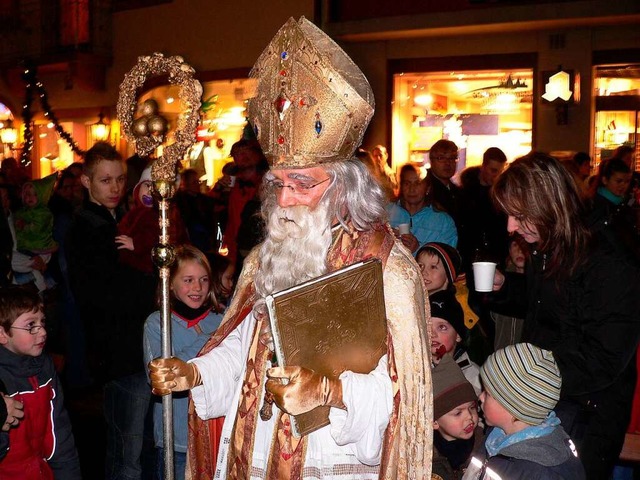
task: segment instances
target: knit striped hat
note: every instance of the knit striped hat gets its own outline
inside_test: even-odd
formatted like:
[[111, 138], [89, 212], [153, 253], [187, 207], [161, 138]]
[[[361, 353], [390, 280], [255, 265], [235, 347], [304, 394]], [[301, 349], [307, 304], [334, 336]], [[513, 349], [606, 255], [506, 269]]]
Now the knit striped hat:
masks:
[[551, 352], [527, 343], [521, 343], [508, 346], [497, 351], [487, 358], [480, 371], [480, 375], [485, 389], [495, 400], [517, 419], [529, 424], [536, 425], [540, 424], [554, 408], [559, 400], [562, 381], [559, 369]]

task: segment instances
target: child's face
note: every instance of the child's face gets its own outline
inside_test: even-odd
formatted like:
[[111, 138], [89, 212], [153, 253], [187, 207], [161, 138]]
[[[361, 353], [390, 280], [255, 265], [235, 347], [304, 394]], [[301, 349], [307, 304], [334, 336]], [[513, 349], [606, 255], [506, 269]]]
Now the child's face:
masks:
[[523, 252], [519, 245], [514, 241], [512, 241], [509, 247], [509, 255], [512, 262], [516, 268], [520, 269], [524, 269], [525, 265], [525, 257]]
[[91, 177], [89, 177], [83, 174], [81, 178], [82, 184], [88, 191], [90, 200], [94, 203], [101, 205], [111, 210], [115, 209], [118, 205], [123, 197], [126, 177], [122, 163], [118, 161], [103, 160], [97, 164]]
[[34, 186], [31, 184], [25, 184], [23, 188], [22, 199], [24, 206], [31, 208], [35, 207], [37, 205], [38, 201], [37, 195]]
[[153, 206], [153, 199], [152, 195], [151, 190], [152, 185], [150, 181], [145, 181], [140, 185], [138, 193], [138, 199], [144, 206], [149, 207]]
[[11, 352], [19, 355], [36, 357], [41, 355], [45, 346], [47, 335], [45, 328], [40, 328], [37, 333], [32, 334], [27, 330], [33, 326], [44, 326], [44, 314], [40, 310], [33, 312], [26, 312], [18, 316], [10, 328], [9, 333], [0, 326], [0, 343]]
[[513, 415], [509, 412], [499, 403], [494, 399], [488, 391], [483, 390], [479, 397], [483, 414], [487, 425], [499, 427], [505, 430], [513, 423]]
[[210, 279], [205, 268], [196, 261], [192, 260], [188, 260], [183, 262], [176, 272], [172, 281], [171, 287], [175, 297], [191, 308], [197, 308], [201, 307], [209, 295], [210, 289]]
[[431, 350], [432, 354], [436, 355], [441, 345], [444, 345], [447, 353], [452, 351], [457, 343], [461, 341], [461, 338], [451, 324], [447, 321], [441, 318], [436, 317], [432, 317], [432, 327]]
[[615, 172], [609, 177], [611, 178], [602, 177], [602, 182], [605, 187], [612, 193], [617, 196], [623, 196], [625, 195], [631, 181], [632, 173]]
[[474, 431], [478, 424], [478, 409], [476, 400], [460, 405], [439, 418], [434, 423], [434, 430], [438, 430], [444, 439], [448, 441], [452, 441], [458, 439], [469, 439], [473, 436]]
[[447, 289], [449, 284], [445, 269], [438, 255], [425, 251], [418, 256], [417, 262], [420, 267], [429, 295], [430, 294]]

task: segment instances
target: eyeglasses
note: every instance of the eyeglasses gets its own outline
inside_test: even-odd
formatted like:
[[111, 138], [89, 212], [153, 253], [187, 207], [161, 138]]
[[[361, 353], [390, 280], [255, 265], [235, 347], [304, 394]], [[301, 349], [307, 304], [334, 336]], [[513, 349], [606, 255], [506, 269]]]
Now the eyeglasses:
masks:
[[330, 180], [330, 177], [314, 184], [285, 184], [284, 182], [277, 180], [273, 180], [269, 182], [269, 185], [273, 187], [277, 192], [281, 192], [284, 188], [288, 188], [291, 193], [302, 195], [305, 195], [309, 193], [309, 191], [322, 184]]
[[431, 162], [441, 162], [439, 163], [448, 162], [456, 162], [458, 161], [458, 157], [457, 155], [455, 156], [438, 156], [430, 157]]
[[41, 329], [45, 328], [45, 323], [41, 323], [43, 324], [33, 325], [30, 327], [18, 327], [12, 326], [9, 328], [14, 329], [28, 331], [31, 335], [35, 335], [39, 333]]

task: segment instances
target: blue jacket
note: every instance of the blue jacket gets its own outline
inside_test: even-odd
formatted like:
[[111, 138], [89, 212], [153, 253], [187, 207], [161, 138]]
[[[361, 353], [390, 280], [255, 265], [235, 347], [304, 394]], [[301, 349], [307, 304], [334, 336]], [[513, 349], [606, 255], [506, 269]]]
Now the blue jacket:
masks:
[[[222, 319], [222, 315], [211, 312], [197, 324], [203, 332], [199, 335], [195, 328], [187, 328], [187, 322], [172, 313], [171, 320], [172, 346], [173, 356], [186, 361], [194, 358], [219, 325]], [[187, 452], [187, 434], [188, 392], [173, 394], [174, 450], [178, 452]], [[151, 314], [147, 319], [144, 326], [144, 348], [145, 366], [153, 359], [161, 356], [161, 316], [159, 311]], [[153, 414], [155, 443], [157, 447], [163, 447], [163, 430], [162, 407], [160, 397], [154, 397], [154, 410]]]
[[420, 244], [418, 248], [428, 242], [440, 242], [448, 244], [455, 248], [458, 241], [458, 235], [455, 223], [450, 215], [444, 212], [434, 210], [432, 206], [426, 206], [414, 215], [409, 214], [407, 210], [401, 206], [400, 201], [393, 203], [389, 203], [386, 208], [389, 216], [389, 222], [392, 228], [397, 228], [399, 224], [406, 223], [410, 223], [411, 226], [410, 231], [417, 239]]

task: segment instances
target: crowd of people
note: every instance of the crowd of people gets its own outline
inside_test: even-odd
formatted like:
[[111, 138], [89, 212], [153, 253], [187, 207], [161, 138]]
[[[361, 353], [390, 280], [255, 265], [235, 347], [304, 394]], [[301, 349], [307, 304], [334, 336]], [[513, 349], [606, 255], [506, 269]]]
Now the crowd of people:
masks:
[[[149, 158], [124, 161], [112, 145], [100, 141], [61, 174], [31, 181], [14, 161], [4, 160], [0, 173], [2, 266], [0, 300], [0, 478], [76, 480], [83, 476], [62, 388], [100, 388], [106, 428], [105, 479], [162, 479], [165, 472], [161, 396], [173, 394], [174, 478], [493, 479], [541, 478], [609, 480], [629, 473], [615, 467], [632, 415], [636, 385], [636, 352], [640, 338], [640, 257], [637, 214], [640, 189], [631, 152], [622, 147], [591, 176], [589, 155], [563, 162], [535, 151], [508, 164], [506, 154], [494, 146], [485, 151], [481, 165], [460, 170], [458, 145], [442, 138], [429, 149], [429, 168], [408, 163], [393, 170], [385, 146], [358, 150], [374, 107], [371, 89], [358, 68], [331, 39], [304, 18], [284, 25], [255, 66], [256, 96], [248, 106], [257, 139], [238, 140], [220, 180], [207, 192], [196, 169], [178, 172], [179, 188], [168, 212], [175, 259], [169, 271], [172, 357], [162, 358], [157, 272], [151, 253], [160, 233]], [[373, 257], [381, 262], [388, 341], [373, 371], [323, 375], [303, 365], [278, 365], [266, 300], [269, 295]], [[330, 424], [297, 438], [292, 417], [328, 406]], [[269, 96], [274, 91], [288, 92], [297, 85], [308, 85], [313, 110], [300, 99], [291, 115]], [[476, 292], [472, 264], [478, 260], [497, 263], [492, 292]], [[294, 37], [298, 51], [280, 51]], [[330, 51], [326, 65], [312, 58]], [[329, 71], [331, 82], [318, 86]]]

